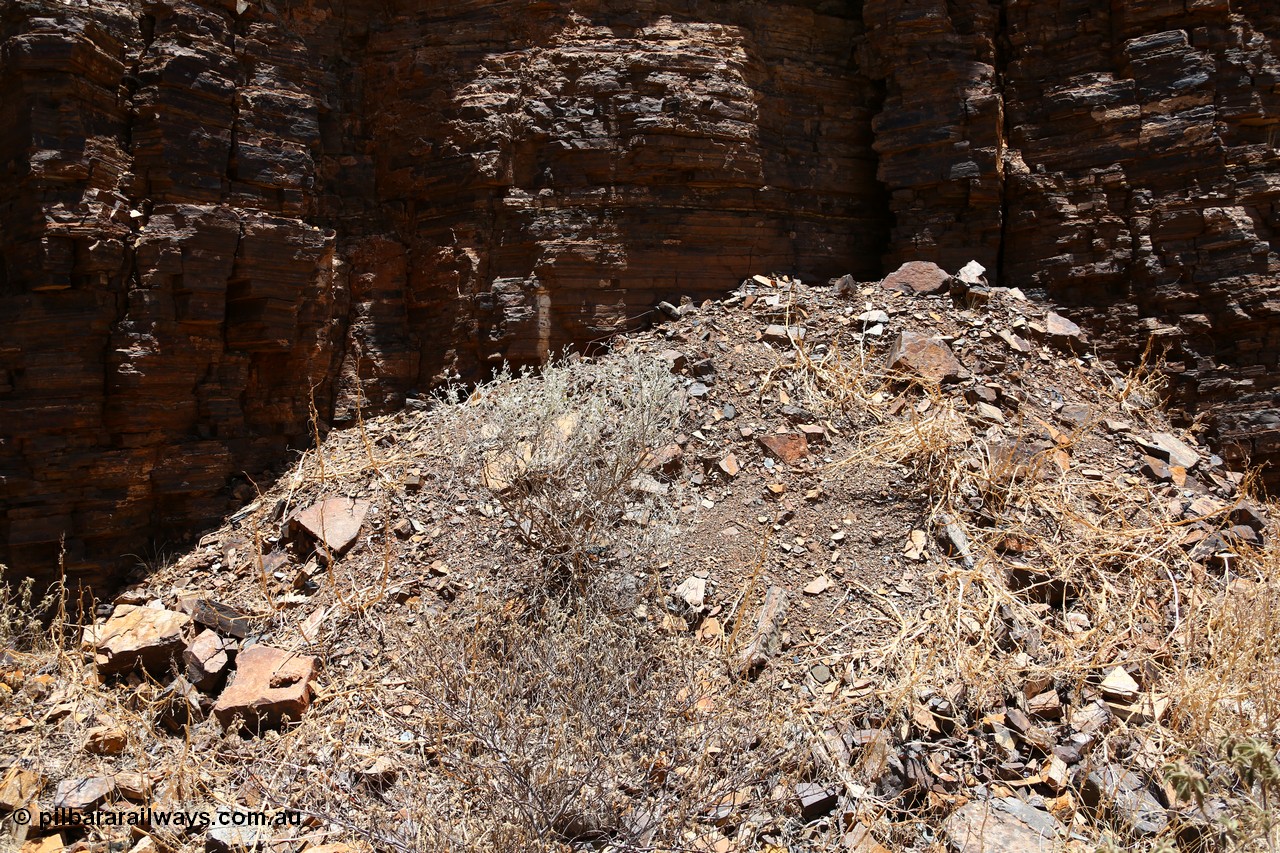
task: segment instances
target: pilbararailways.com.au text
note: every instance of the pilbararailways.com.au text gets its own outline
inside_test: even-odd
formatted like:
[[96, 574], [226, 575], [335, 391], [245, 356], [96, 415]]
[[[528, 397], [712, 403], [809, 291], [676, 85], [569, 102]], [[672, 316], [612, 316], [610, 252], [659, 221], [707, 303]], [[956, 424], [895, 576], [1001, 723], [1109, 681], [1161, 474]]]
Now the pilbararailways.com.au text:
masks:
[[83, 811], [66, 807], [37, 812], [38, 824], [42, 830], [54, 827], [81, 826], [103, 827], [116, 826], [167, 828], [252, 827], [296, 827], [302, 825], [303, 815], [299, 812], [284, 811], [275, 813], [240, 811], [159, 810], [148, 808], [128, 810], [109, 810]]

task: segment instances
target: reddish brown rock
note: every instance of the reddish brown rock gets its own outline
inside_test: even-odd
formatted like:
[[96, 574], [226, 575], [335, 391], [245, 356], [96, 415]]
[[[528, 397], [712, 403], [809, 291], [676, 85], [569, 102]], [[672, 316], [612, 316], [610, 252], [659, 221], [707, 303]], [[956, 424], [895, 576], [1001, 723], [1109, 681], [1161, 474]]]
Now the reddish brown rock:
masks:
[[290, 528], [294, 533], [306, 536], [321, 550], [335, 557], [344, 554], [356, 541], [369, 508], [367, 501], [344, 498], [331, 498], [319, 502], [296, 513], [290, 520]]
[[887, 360], [889, 368], [913, 374], [928, 382], [936, 384], [967, 377], [968, 373], [956, 358], [947, 344], [916, 332], [906, 331], [900, 333], [888, 355]]
[[809, 452], [807, 439], [803, 433], [781, 433], [758, 436], [759, 443], [771, 454], [780, 461], [786, 464], [795, 464], [807, 456]]
[[428, 8], [404, 2], [241, 4], [220, 0], [67, 3], [30, 0], [1, 14], [0, 162], [12, 165], [0, 191], [0, 437], [0, 564], [52, 581], [64, 536], [68, 577], [106, 589], [151, 538], [172, 540], [233, 510], [242, 471], [257, 479], [309, 436], [312, 400], [323, 423], [349, 421], [362, 394], [371, 409], [388, 410], [446, 376], [478, 377], [497, 359], [527, 364], [566, 344], [594, 341], [646, 318], [658, 302], [714, 296], [759, 270], [872, 282], [908, 260], [957, 269], [976, 259], [992, 283], [1049, 295], [1087, 331], [1103, 357], [1133, 361], [1154, 338], [1177, 377], [1174, 402], [1209, 411], [1233, 461], [1280, 455], [1277, 204], [1280, 199], [1280, 12], [1262, 0], [1107, 3], [867, 0], [862, 3], [620, 3], [542, 2], [513, 17], [480, 0]]
[[1054, 312], [1049, 312], [1045, 319], [1046, 336], [1049, 342], [1067, 349], [1074, 349], [1085, 342], [1085, 336], [1078, 325], [1064, 317]]
[[53, 808], [63, 808], [78, 811], [93, 811], [115, 793], [116, 787], [114, 779], [110, 777], [91, 777], [89, 778], [68, 778], [58, 783], [53, 798]]
[[948, 289], [951, 276], [934, 263], [922, 261], [910, 261], [903, 264], [895, 271], [883, 279], [881, 286], [886, 289], [893, 290], [915, 295], [932, 295], [944, 292]]
[[646, 455], [642, 468], [652, 472], [661, 472], [668, 475], [672, 475], [678, 472], [681, 466], [683, 457], [683, 449], [677, 443], [670, 443], [650, 452]]
[[188, 681], [200, 690], [210, 690], [216, 686], [229, 664], [228, 648], [230, 644], [212, 630], [205, 630], [194, 638], [184, 653], [185, 670]]
[[717, 464], [718, 469], [728, 478], [732, 478], [737, 476], [740, 470], [740, 465], [735, 454], [729, 453], [724, 456]]
[[318, 669], [318, 658], [261, 645], [253, 645], [237, 654], [235, 675], [219, 697], [213, 709], [214, 715], [223, 726], [229, 726], [235, 717], [241, 718], [250, 730], [279, 727], [286, 717], [296, 723], [309, 706]]
[[15, 766], [8, 769], [0, 780], [0, 809], [12, 811], [27, 805], [37, 797], [44, 783], [44, 779], [39, 772]]
[[103, 673], [117, 673], [139, 668], [156, 675], [165, 674], [176, 661], [180, 662], [186, 643], [186, 634], [192, 620], [189, 616], [173, 611], [135, 605], [119, 605], [103, 625], [85, 627], [82, 643], [84, 648], [95, 652], [97, 666]]
[[127, 733], [123, 729], [109, 726], [97, 726], [87, 730], [85, 748], [89, 752], [101, 755], [118, 755], [125, 751], [128, 741]]

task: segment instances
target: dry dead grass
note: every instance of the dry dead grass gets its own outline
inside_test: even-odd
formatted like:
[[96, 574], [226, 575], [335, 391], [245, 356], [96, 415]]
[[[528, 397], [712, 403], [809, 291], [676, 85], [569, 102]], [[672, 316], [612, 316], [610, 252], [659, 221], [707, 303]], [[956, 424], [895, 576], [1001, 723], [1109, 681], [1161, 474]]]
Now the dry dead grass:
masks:
[[[207, 725], [165, 728], [173, 698], [146, 678], [117, 691], [102, 691], [81, 657], [63, 653], [54, 660], [58, 706], [67, 705], [76, 724], [36, 724], [20, 753], [54, 779], [85, 772], [83, 730], [106, 717], [129, 730], [129, 760], [138, 772], [157, 774], [153, 805], [285, 807], [311, 816], [310, 841], [347, 840], [368, 850], [702, 850], [726, 836], [745, 849], [834, 850], [855, 815], [895, 848], [941, 850], [940, 822], [980, 780], [971, 772], [1003, 759], [989, 749], [983, 717], [1025, 704], [1029, 692], [1056, 691], [1067, 718], [1096, 704], [1099, 678], [1119, 664], [1139, 675], [1144, 693], [1169, 697], [1162, 723], [1116, 723], [1098, 737], [1094, 755], [1136, 768], [1188, 805], [1199, 798], [1216, 807], [1212, 833], [1196, 835], [1201, 849], [1275, 849], [1274, 754], [1280, 731], [1280, 559], [1274, 549], [1242, 553], [1227, 572], [1206, 571], [1182, 546], [1189, 527], [1142, 480], [1061, 474], [1057, 455], [1084, 446], [1087, 428], [1046, 441], [1043, 424], [1028, 416], [991, 432], [972, 423], [959, 402], [939, 389], [897, 384], [866, 347], [833, 345], [820, 357], [802, 346], [784, 370], [833, 424], [862, 442], [857, 458], [903, 469], [931, 507], [926, 527], [936, 603], [917, 614], [866, 587], [867, 618], [894, 628], [885, 642], [851, 631], [841, 634], [842, 693], [826, 701], [786, 683], [800, 668], [780, 660], [755, 681], [732, 678], [733, 636], [715, 652], [636, 614], [661, 612], [668, 602], [651, 579], [656, 555], [628, 538], [647, 529], [626, 526], [638, 456], [625, 448], [658, 444], [666, 421], [636, 443], [618, 442], [616, 431], [560, 431], [555, 452], [540, 456], [532, 445], [566, 409], [521, 405], [500, 423], [488, 414], [500, 388], [473, 397], [470, 411], [444, 408], [387, 439], [362, 423], [345, 450], [318, 441], [284, 482], [285, 513], [321, 494], [366, 490], [381, 509], [370, 542], [381, 563], [333, 562], [308, 603], [328, 613], [314, 640], [299, 637], [300, 614], [275, 594], [260, 563], [256, 605], [269, 633], [325, 659], [324, 685], [312, 709], [294, 728], [248, 740]], [[558, 486], [560, 499], [586, 500], [582, 479], [606, 474], [621, 511], [568, 545], [553, 535], [547, 549], [523, 525], [533, 493], [505, 503], [499, 490], [480, 505], [502, 542], [502, 569], [448, 589], [463, 605], [446, 612], [427, 592], [395, 590], [426, 567], [393, 559], [387, 517], [400, 493], [389, 472], [416, 465], [442, 500], [485, 493], [485, 463], [522, 441], [532, 443], [518, 474]], [[875, 785], [876, 749], [857, 750], [849, 764], [833, 744], [832, 731], [851, 722], [884, 735], [907, 771], [954, 772], [946, 793]], [[1078, 776], [1050, 804], [1089, 844], [1165, 850], [1187, 837], [1177, 820], [1158, 838], [1130, 839], [1087, 807]], [[1157, 394], [1157, 374], [1147, 370], [1132, 382], [1095, 383], [1096, 422], [1115, 406], [1160, 423], [1145, 401]], [[794, 785], [808, 780], [837, 787], [852, 810], [815, 830], [795, 812]], [[573, 600], [545, 594], [547, 558], [568, 553], [593, 560]], [[192, 849], [201, 841], [175, 833], [156, 833], [172, 850]], [[754, 617], [750, 591], [725, 623]], [[611, 463], [600, 437], [625, 451]], [[624, 410], [605, 403], [601, 417]]]
[[[1176, 819], [1158, 837], [1129, 837], [1084, 805], [1079, 775], [1052, 804], [1056, 813], [1103, 844], [1124, 849], [1276, 849], [1280, 844], [1280, 767], [1274, 758], [1280, 737], [1280, 559], [1275, 548], [1240, 551], [1223, 572], [1207, 571], [1184, 543], [1190, 524], [1144, 480], [1120, 474], [1093, 481], [1067, 469], [1073, 448], [1105, 417], [1129, 416], [1150, 427], [1167, 428], [1159, 408], [1164, 380], [1149, 350], [1131, 376], [1100, 384], [1082, 370], [1082, 384], [1100, 402], [1082, 428], [1046, 441], [1044, 422], [1033, 417], [978, 435], [960, 409], [962, 402], [930, 386], [897, 386], [910, 401], [897, 419], [888, 412], [893, 396], [865, 352], [816, 360], [799, 345], [796, 364], [816, 396], [825, 396], [830, 408], [853, 414], [850, 427], [863, 426], [859, 452], [839, 464], [872, 460], [909, 470], [920, 493], [929, 498], [937, 549], [948, 556], [934, 573], [940, 606], [911, 619], [894, 610], [900, 629], [892, 641], [862, 652], [863, 670], [889, 679], [887, 729], [898, 719], [927, 738], [936, 721], [919, 712], [924, 698], [947, 696], [954, 721], [976, 733], [984, 716], [1021, 705], [1034, 694], [1051, 689], [1064, 699], [1063, 719], [1099, 703], [1098, 682], [1118, 664], [1140, 675], [1144, 699], [1169, 703], [1159, 722], [1119, 721], [1101, 737], [1094, 754], [1136, 768], [1163, 786], [1173, 807], [1210, 799], [1215, 806], [1201, 822]], [[1224, 528], [1229, 505], [1201, 522]], [[1246, 480], [1235, 502], [1253, 496]], [[1280, 531], [1274, 523], [1265, 540], [1274, 544]]]

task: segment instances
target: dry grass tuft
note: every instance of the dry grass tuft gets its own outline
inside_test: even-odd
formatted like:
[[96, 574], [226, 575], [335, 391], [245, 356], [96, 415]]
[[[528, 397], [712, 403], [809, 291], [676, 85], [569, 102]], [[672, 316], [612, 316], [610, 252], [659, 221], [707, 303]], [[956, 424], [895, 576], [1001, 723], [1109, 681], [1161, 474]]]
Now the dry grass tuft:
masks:
[[[1093, 761], [1117, 760], [1164, 786], [1171, 806], [1181, 809], [1162, 834], [1138, 839], [1085, 807], [1084, 766], [1052, 805], [1059, 817], [1075, 818], [1106, 845], [1126, 849], [1277, 849], [1280, 845], [1280, 763], [1280, 557], [1275, 549], [1237, 548], [1214, 574], [1188, 544], [1189, 522], [1147, 480], [1121, 475], [1086, 480], [1069, 460], [1088, 431], [1117, 410], [1151, 427], [1160, 425], [1163, 376], [1150, 350], [1128, 378], [1100, 383], [1083, 374], [1081, 384], [1100, 402], [1081, 428], [1060, 434], [1034, 416], [977, 432], [957, 398], [927, 386], [908, 387], [896, 404], [865, 351], [835, 367], [806, 353], [800, 343], [795, 364], [814, 393], [826, 396], [831, 409], [856, 413], [847, 426], [860, 430], [858, 451], [840, 464], [876, 462], [906, 470], [932, 509], [925, 523], [943, 560], [932, 571], [940, 605], [912, 616], [886, 606], [899, 625], [896, 637], [854, 657], [859, 672], [885, 679], [886, 727], [917, 731], [939, 749], [938, 716], [922, 709], [945, 698], [945, 729], [983, 732], [983, 721], [1050, 691], [1062, 701], [1061, 717], [1078, 729], [1098, 710], [1111, 721], [1094, 735]], [[1143, 691], [1137, 703], [1155, 719], [1122, 715], [1104, 705], [1098, 684], [1117, 665], [1137, 674]], [[1224, 529], [1230, 504], [1202, 522]], [[1048, 754], [1030, 747], [1031, 767]], [[1280, 532], [1273, 523], [1265, 541], [1275, 542]], [[1197, 816], [1187, 809], [1208, 802]], [[1236, 503], [1250, 491], [1246, 480]]]

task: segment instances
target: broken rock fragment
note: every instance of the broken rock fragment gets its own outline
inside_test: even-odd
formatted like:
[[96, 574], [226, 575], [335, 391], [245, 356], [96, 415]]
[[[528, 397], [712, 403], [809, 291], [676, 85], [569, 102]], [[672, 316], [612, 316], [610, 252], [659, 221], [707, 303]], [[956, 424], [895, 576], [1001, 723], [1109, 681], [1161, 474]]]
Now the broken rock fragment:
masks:
[[1089, 772], [1083, 790], [1086, 801], [1092, 806], [1105, 808], [1110, 812], [1115, 822], [1134, 834], [1141, 835], [1153, 835], [1161, 832], [1168, 826], [1168, 815], [1162, 804], [1154, 796], [1140, 777], [1131, 771], [1115, 765], [1106, 765]]
[[962, 267], [956, 274], [957, 279], [967, 285], [977, 287], [984, 287], [989, 284], [985, 275], [986, 270], [984, 266], [979, 263], [975, 260], [971, 260]]
[[656, 354], [656, 358], [666, 366], [673, 373], [678, 373], [684, 370], [688, 363], [687, 355], [680, 351], [675, 349], [666, 349]]
[[717, 463], [717, 467], [726, 477], [731, 478], [736, 477], [740, 470], [740, 466], [735, 454], [729, 453]]
[[53, 799], [53, 807], [81, 811], [91, 811], [104, 803], [115, 791], [115, 782], [111, 777], [68, 778], [58, 784]]
[[679, 444], [673, 442], [648, 452], [645, 456], [642, 465], [643, 469], [653, 472], [661, 472], [668, 475], [677, 474], [682, 464], [683, 450]]
[[1135, 441], [1142, 449], [1155, 458], [1168, 462], [1172, 465], [1182, 467], [1189, 470], [1195, 467], [1201, 461], [1198, 453], [1188, 445], [1170, 433], [1161, 432], [1152, 434], [1149, 440], [1135, 439]]
[[833, 810], [839, 801], [839, 789], [834, 786], [813, 782], [796, 783], [795, 790], [795, 797], [802, 817], [806, 820], [812, 820]]
[[1046, 318], [1044, 327], [1047, 340], [1052, 344], [1066, 349], [1073, 350], [1085, 340], [1084, 334], [1078, 325], [1064, 317], [1053, 312], [1049, 312]]
[[230, 812], [226, 808], [220, 810], [220, 814], [214, 826], [207, 830], [205, 838], [205, 848], [208, 853], [238, 853], [258, 850], [272, 839], [269, 831], [250, 825], [238, 825], [233, 818], [221, 816]]
[[184, 660], [187, 678], [193, 685], [202, 690], [212, 690], [221, 678], [229, 663], [229, 651], [233, 644], [224, 641], [215, 631], [206, 629], [194, 639], [184, 653]]
[[786, 464], [794, 464], [808, 455], [808, 442], [803, 433], [782, 433], [780, 434], [769, 434], [758, 437], [759, 443], [770, 453], [780, 461]]
[[249, 617], [232, 607], [210, 599], [202, 598], [187, 598], [179, 601], [178, 609], [190, 615], [196, 623], [221, 634], [243, 640], [248, 634], [251, 626]]
[[978, 800], [971, 802], [954, 812], [946, 821], [945, 828], [953, 849], [962, 853], [1029, 853], [1056, 850], [1063, 827], [1059, 821], [1047, 812], [1032, 807], [1014, 797], [1003, 797], [990, 800]]
[[369, 507], [368, 502], [349, 498], [328, 498], [296, 513], [290, 520], [290, 530], [293, 535], [307, 537], [319, 547], [336, 557], [346, 553], [357, 539]]
[[951, 276], [933, 262], [911, 261], [903, 264], [880, 283], [883, 288], [915, 295], [931, 295], [941, 293], [948, 289]]
[[318, 668], [317, 658], [263, 645], [254, 645], [238, 653], [236, 670], [231, 682], [221, 695], [212, 711], [224, 728], [238, 715], [252, 731], [280, 726], [285, 717], [297, 722], [309, 705]]
[[96, 662], [102, 673], [118, 673], [140, 668], [157, 675], [169, 670], [171, 661], [181, 658], [185, 645], [186, 630], [192, 621], [188, 615], [168, 610], [132, 605], [118, 605], [111, 618], [102, 625], [86, 627], [82, 642], [83, 647], [96, 652]]
[[0, 780], [0, 810], [11, 811], [27, 805], [37, 797], [45, 779], [37, 772], [14, 766], [10, 768]]
[[769, 325], [764, 329], [762, 336], [765, 341], [782, 344], [802, 341], [805, 336], [805, 328], [798, 326]]
[[126, 749], [128, 740], [126, 731], [118, 727], [106, 726], [97, 726], [89, 729], [86, 735], [86, 750], [91, 753], [102, 755], [119, 755]]
[[889, 368], [914, 374], [928, 382], [937, 384], [968, 377], [968, 373], [955, 356], [947, 344], [913, 331], [903, 331], [898, 337], [888, 355]]

